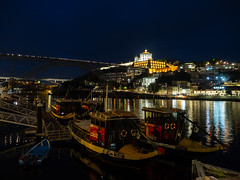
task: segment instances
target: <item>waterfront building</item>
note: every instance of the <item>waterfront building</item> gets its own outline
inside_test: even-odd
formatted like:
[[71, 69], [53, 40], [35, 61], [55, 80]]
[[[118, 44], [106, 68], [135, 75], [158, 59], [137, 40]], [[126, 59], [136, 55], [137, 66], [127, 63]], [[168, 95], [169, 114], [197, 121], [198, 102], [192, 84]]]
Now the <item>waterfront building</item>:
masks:
[[184, 70], [186, 72], [190, 72], [195, 71], [196, 65], [197, 64], [191, 63], [185, 63], [180, 66], [179, 67], [180, 70]]
[[134, 59], [134, 67], [143, 68], [147, 68], [149, 73], [149, 74], [158, 73], [166, 72], [171, 71], [176, 71], [178, 68], [178, 66], [175, 66], [169, 63], [164, 62], [166, 61], [153, 60], [152, 57], [152, 53], [151, 53], [146, 50], [142, 53], [140, 53], [140, 57], [136, 56]]
[[238, 68], [238, 64], [236, 63], [230, 63], [226, 61], [221, 60], [217, 60], [217, 61], [213, 63], [214, 62], [206, 62], [205, 67], [207, 72], [208, 71], [220, 71], [222, 72], [232, 70], [237, 70]]
[[142, 80], [142, 86], [146, 88], [152, 83], [156, 83], [155, 82], [158, 77], [150, 76], [152, 77], [144, 77]]

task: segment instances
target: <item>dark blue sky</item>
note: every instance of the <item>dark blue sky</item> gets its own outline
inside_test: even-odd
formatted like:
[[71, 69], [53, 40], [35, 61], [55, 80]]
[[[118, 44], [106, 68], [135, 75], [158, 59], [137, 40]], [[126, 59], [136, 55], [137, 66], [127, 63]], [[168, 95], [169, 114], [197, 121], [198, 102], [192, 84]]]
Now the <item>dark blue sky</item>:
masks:
[[63, 57], [101, 61], [114, 62], [119, 62], [133, 60], [134, 56], [139, 54], [146, 48], [153, 53], [153, 58], [162, 58], [178, 60], [181, 62], [207, 60], [211, 58], [219, 58], [234, 61], [240, 61], [240, 4], [238, 0], [155, 0], [142, 1], [140, 0], [117, 1], [113, 0], [109, 1], [89, 0], [85, 1], [75, 0], [59, 1], [51, 0], [2, 0], [0, 6], [0, 52], [7, 53], [34, 54], [32, 55]]

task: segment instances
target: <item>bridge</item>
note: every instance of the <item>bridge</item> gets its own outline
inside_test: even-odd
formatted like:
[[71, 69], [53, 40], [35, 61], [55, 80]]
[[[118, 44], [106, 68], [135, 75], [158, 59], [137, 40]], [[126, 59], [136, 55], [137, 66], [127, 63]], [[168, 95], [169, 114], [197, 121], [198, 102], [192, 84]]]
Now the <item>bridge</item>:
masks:
[[73, 63], [90, 64], [97, 64], [101, 66], [107, 66], [118, 65], [114, 63], [100, 62], [96, 61], [82, 60], [77, 59], [63, 58], [52, 57], [40, 56], [29, 55], [15, 54], [4, 53], [0, 53], [0, 59], [7, 60], [31, 60], [45, 62], [56, 62]]
[[84, 60], [76, 59], [64, 58], [52, 57], [40, 56], [28, 55], [16, 54], [4, 53], [0, 53], [0, 60], [10, 60], [11, 62], [11, 75], [13, 78], [14, 74], [14, 61], [36, 61], [41, 63], [42, 64], [38, 65], [29, 71], [24, 73], [22, 76], [25, 79], [36, 79], [39, 73], [58, 66], [72, 66], [80, 68], [89, 71], [102, 67], [111, 66], [118, 66], [117, 64], [113, 63], [102, 62], [96, 61]]
[[11, 62], [11, 76], [15, 76], [13, 74], [14, 61], [36, 61], [41, 63], [41, 64], [27, 72], [24, 73], [22, 77], [26, 79], [36, 79], [37, 75], [42, 72], [49, 69], [59, 66], [72, 66], [80, 68], [85, 70], [90, 71], [97, 68], [109, 66], [118, 66], [117, 64], [113, 63], [102, 62], [96, 61], [86, 60], [72, 59], [68, 58], [48, 57], [44, 56], [24, 55], [20, 54], [0, 53], [0, 60], [10, 60]]
[[[42, 78], [44, 79], [39, 79], [39, 81], [43, 81], [52, 83], [61, 84], [67, 81], [73, 80], [71, 79], [66, 79], [60, 78], [62, 79], [58, 78]], [[12, 78], [16, 80], [23, 80], [23, 78], [15, 77], [8, 77], [4, 76], [6, 77], [0, 77], [0, 82], [1, 80], [0, 84], [6, 82], [10, 82], [8, 81]]]

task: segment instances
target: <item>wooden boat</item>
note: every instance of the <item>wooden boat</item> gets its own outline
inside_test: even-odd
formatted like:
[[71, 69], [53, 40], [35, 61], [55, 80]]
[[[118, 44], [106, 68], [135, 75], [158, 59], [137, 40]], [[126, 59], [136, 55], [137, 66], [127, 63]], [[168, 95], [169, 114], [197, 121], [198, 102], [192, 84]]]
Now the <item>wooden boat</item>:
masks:
[[[136, 122], [138, 119], [135, 115], [129, 112], [125, 111], [112, 111], [108, 112], [104, 112], [90, 113], [90, 120], [72, 121], [70, 127], [73, 139], [75, 139], [82, 149], [83, 148], [90, 155], [96, 157], [102, 161], [113, 164], [118, 165], [126, 165], [138, 163], [141, 161], [145, 161], [155, 157], [161, 154], [154, 145], [150, 143], [144, 134], [138, 128]], [[146, 141], [141, 141], [144, 139]]]
[[42, 165], [45, 160], [46, 159], [48, 154], [50, 150], [50, 144], [49, 140], [45, 139], [43, 140], [37, 144], [27, 152], [19, 158], [19, 165], [23, 166], [32, 165]]
[[74, 116], [79, 116], [83, 117], [86, 115], [99, 105], [97, 102], [88, 101], [84, 101], [77, 99], [60, 99], [62, 100], [57, 99], [56, 102], [56, 106], [53, 106], [52, 104], [52, 109], [51, 114], [61, 122], [70, 122], [68, 121], [74, 118]]
[[240, 179], [240, 172], [235, 171], [228, 169], [227, 169], [217, 166], [204, 163], [197, 160], [192, 160], [192, 179], [220, 179], [224, 180], [224, 179], [228, 180], [232, 179], [232, 180], [236, 179]]
[[142, 109], [145, 113], [145, 135], [155, 142], [157, 146], [162, 147], [166, 150], [166, 155], [172, 156], [176, 155], [179, 156], [179, 153], [185, 157], [196, 158], [200, 157], [209, 153], [215, 152], [224, 148], [220, 145], [214, 146], [207, 146], [202, 143], [196, 131], [196, 127], [193, 126], [192, 134], [190, 138], [186, 137], [186, 123], [185, 116], [186, 112], [180, 109], [172, 108], [147, 108], [145, 107]]

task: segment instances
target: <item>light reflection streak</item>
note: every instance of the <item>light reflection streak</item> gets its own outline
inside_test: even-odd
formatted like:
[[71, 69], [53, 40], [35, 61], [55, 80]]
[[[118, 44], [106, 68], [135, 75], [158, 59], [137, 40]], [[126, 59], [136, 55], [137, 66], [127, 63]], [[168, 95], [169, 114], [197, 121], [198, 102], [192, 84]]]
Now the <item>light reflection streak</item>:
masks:
[[48, 95], [48, 99], [47, 106], [48, 109], [51, 109], [51, 105], [52, 95]]
[[[212, 131], [213, 135], [227, 143], [231, 143], [233, 139], [233, 122], [238, 128], [240, 125], [239, 121], [234, 121], [233, 117], [239, 117], [237, 120], [240, 118], [240, 111], [238, 111], [239, 106], [239, 102], [213, 101], [206, 101], [184, 100], [175, 100], [155, 99], [155, 105], [152, 99], [135, 99], [131, 100], [123, 99], [116, 99], [116, 109], [126, 110], [135, 113], [139, 118], [143, 118], [144, 114], [142, 110], [143, 107], [172, 107], [181, 109], [186, 110], [187, 116], [191, 120], [199, 122], [199, 125], [209, 133]], [[191, 133], [191, 129], [192, 125], [188, 122], [187, 131], [189, 133]], [[207, 142], [210, 143], [211, 139], [207, 136], [206, 137]], [[235, 134], [239, 134], [239, 128], [234, 131]], [[5, 136], [4, 143], [6, 144], [8, 143]], [[51, 95], [47, 97], [50, 101]], [[50, 105], [48, 101], [48, 103], [48, 108]], [[111, 104], [115, 106], [115, 103]], [[111, 106], [108, 108], [112, 108]]]
[[181, 100], [181, 109], [186, 110], [186, 100]]
[[8, 142], [7, 144], [8, 137], [6, 135], [4, 138], [4, 145], [7, 146]]
[[[214, 132], [210, 132], [213, 130], [212, 123], [210, 119], [210, 116], [211, 112], [210, 112], [212, 108], [210, 107], [212, 104], [211, 102], [211, 104], [208, 102], [206, 102], [206, 131], [210, 134]], [[207, 135], [207, 140], [206, 141], [207, 145], [210, 145], [211, 138], [208, 136]]]
[[130, 103], [128, 98], [126, 101], [126, 107], [127, 111], [130, 111]]
[[225, 110], [224, 105], [223, 103], [225, 102], [214, 102], [213, 105], [213, 118], [215, 130], [215, 136], [218, 136], [216, 137], [222, 139], [222, 137], [224, 133], [225, 125], [224, 121], [225, 119], [225, 114], [224, 116]]
[[177, 108], [177, 101], [178, 100], [174, 99], [172, 101], [172, 106], [173, 108]]

